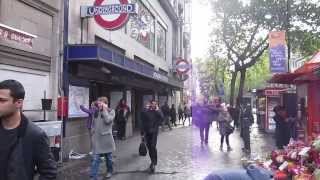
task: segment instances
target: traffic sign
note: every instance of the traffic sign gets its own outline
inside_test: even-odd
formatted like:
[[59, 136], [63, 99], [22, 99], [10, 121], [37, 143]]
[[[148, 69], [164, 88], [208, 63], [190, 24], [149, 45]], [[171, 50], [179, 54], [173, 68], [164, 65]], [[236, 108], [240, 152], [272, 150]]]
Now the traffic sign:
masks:
[[176, 61], [176, 71], [180, 74], [182, 74], [188, 72], [190, 70], [190, 66], [189, 62], [183, 59], [180, 59]]

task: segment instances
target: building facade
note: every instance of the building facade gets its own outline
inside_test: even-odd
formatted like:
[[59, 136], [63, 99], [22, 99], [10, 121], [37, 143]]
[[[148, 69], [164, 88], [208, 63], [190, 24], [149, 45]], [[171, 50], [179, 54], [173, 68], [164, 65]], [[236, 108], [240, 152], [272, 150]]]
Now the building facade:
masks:
[[[134, 131], [139, 129], [139, 125], [140, 113], [145, 103], [151, 99], [155, 99], [159, 101], [160, 106], [167, 102], [169, 104], [179, 104], [181, 99], [181, 91], [183, 87], [183, 82], [179, 80], [174, 70], [174, 65], [182, 44], [179, 44], [178, 33], [180, 30], [178, 15], [170, 1], [166, 0], [153, 1], [149, 0], [133, 0], [129, 2], [135, 4], [137, 8], [135, 13], [131, 14], [123, 26], [110, 30], [100, 22], [112, 21], [122, 17], [118, 14], [108, 15], [96, 15], [92, 17], [81, 17], [80, 8], [84, 8], [102, 5], [107, 5], [114, 1], [89, 0], [69, 0], [68, 4], [68, 30], [65, 63], [65, 94], [68, 95], [68, 116], [65, 122], [64, 152], [68, 152], [72, 149], [81, 153], [86, 153], [90, 151], [89, 146], [89, 138], [86, 123], [86, 115], [78, 108], [82, 104], [87, 106], [99, 96], [104, 96], [108, 97], [111, 109], [116, 107], [121, 99], [125, 99], [131, 110], [131, 115], [127, 123], [126, 132], [127, 137], [132, 135]], [[116, 1], [120, 3], [124, 1]]]
[[61, 21], [62, 13], [62, 1], [58, 0], [53, 1], [49, 0], [0, 0], [0, 81], [8, 79], [14, 79], [19, 81], [24, 85], [26, 92], [23, 111], [30, 120], [36, 121], [43, 120], [43, 115], [41, 99], [45, 98], [53, 100], [52, 110], [47, 113], [46, 120], [56, 120], [55, 106], [57, 97], [59, 93], [59, 88], [62, 57], [60, 53], [62, 49], [62, 39], [61, 35], [62, 27]]

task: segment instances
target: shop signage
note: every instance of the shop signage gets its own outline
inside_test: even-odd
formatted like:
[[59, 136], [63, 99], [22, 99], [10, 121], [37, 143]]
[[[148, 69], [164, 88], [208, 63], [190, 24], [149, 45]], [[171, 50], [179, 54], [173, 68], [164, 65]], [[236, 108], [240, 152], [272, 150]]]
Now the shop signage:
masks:
[[273, 73], [278, 73], [285, 72], [287, 71], [286, 66], [286, 50], [285, 35], [285, 31], [277, 31], [273, 32], [269, 32], [269, 56], [270, 72]]
[[94, 2], [94, 6], [81, 6], [80, 15], [81, 13], [81, 18], [92, 17], [94, 17], [95, 21], [101, 26], [104, 28], [109, 30], [113, 30], [117, 29], [121, 27], [126, 23], [128, 19], [130, 14], [134, 14], [138, 12], [138, 8], [137, 4], [132, 3], [128, 3], [128, 0], [118, 0], [120, 4], [115, 4], [114, 1], [108, 0], [97, 0]]
[[190, 68], [190, 66], [189, 62], [183, 59], [178, 59], [176, 62], [176, 67], [175, 65], [176, 71], [180, 74], [182, 74], [188, 72]]
[[278, 90], [265, 90], [265, 95], [268, 96], [279, 96], [280, 95], [280, 91]]
[[157, 72], [154, 72], [153, 74], [153, 78], [159, 80], [163, 81], [168, 82], [168, 77], [165, 76]]
[[16, 41], [16, 42], [28, 45], [31, 47], [33, 46], [33, 39], [37, 37], [38, 36], [33, 35], [23, 31], [16, 29], [0, 23], [0, 39], [10, 40], [12, 41]]

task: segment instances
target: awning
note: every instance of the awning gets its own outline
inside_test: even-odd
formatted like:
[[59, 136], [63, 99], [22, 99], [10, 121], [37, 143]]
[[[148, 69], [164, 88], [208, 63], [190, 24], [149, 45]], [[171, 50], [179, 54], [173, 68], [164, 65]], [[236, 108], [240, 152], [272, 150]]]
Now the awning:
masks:
[[177, 80], [172, 77], [170, 77], [159, 71], [158, 71], [151, 67], [142, 63], [133, 60], [122, 55], [105, 48], [99, 46], [95, 44], [83, 44], [79, 45], [69, 45], [67, 49], [67, 58], [68, 62], [76, 63], [87, 62], [100, 62], [120, 68], [124, 70], [156, 81], [161, 82], [176, 88], [183, 89], [183, 82]]
[[268, 80], [269, 83], [286, 84], [294, 84], [294, 80], [301, 75], [303, 74], [301, 73], [280, 73], [278, 74], [274, 74], [270, 80]]
[[305, 63], [304, 64], [304, 65], [294, 71], [294, 73], [301, 73], [305, 74], [313, 72], [314, 70], [320, 66], [320, 50], [316, 52], [312, 57], [312, 58]]

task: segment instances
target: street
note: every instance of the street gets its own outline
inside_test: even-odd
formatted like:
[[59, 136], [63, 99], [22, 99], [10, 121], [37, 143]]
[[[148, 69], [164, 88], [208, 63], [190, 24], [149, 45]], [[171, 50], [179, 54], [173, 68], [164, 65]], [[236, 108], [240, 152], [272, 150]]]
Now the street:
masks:
[[[214, 123], [211, 128], [208, 145], [201, 146], [199, 139], [199, 132], [198, 128], [189, 126], [185, 127], [180, 126], [171, 131], [167, 130], [159, 134], [158, 143], [158, 165], [156, 169], [156, 173], [151, 175], [147, 172], [150, 162], [148, 156], [142, 158], [138, 154], [138, 148], [141, 136], [137, 135], [124, 141], [117, 141], [117, 149], [114, 155], [114, 176], [110, 179], [121, 180], [172, 180], [180, 180], [178, 179], [194, 180], [203, 179], [207, 174], [216, 169], [235, 168], [240, 168], [243, 155], [241, 151], [241, 143], [238, 130], [230, 136], [230, 141], [233, 151], [227, 152], [226, 144], [222, 153], [219, 149], [220, 143], [220, 136]], [[73, 160], [64, 165], [59, 174], [58, 180], [89, 179], [89, 157], [81, 160]], [[251, 134], [252, 156], [265, 155], [273, 149], [273, 141], [272, 136], [259, 133], [254, 127]], [[101, 162], [100, 169], [100, 176], [102, 180], [105, 175], [105, 164]]]

